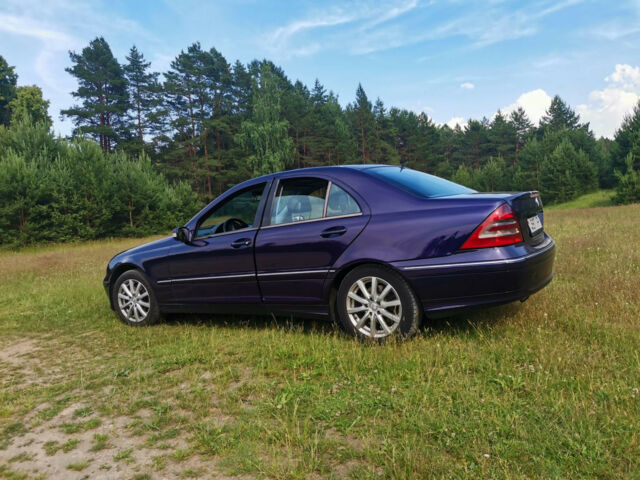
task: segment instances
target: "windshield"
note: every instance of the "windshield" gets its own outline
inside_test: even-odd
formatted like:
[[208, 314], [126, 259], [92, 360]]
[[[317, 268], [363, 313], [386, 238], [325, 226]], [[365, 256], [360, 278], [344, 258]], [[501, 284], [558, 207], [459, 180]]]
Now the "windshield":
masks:
[[453, 182], [423, 172], [401, 167], [381, 166], [363, 169], [363, 171], [368, 174], [385, 181], [401, 189], [416, 195], [429, 198], [453, 195], [474, 193], [476, 191]]

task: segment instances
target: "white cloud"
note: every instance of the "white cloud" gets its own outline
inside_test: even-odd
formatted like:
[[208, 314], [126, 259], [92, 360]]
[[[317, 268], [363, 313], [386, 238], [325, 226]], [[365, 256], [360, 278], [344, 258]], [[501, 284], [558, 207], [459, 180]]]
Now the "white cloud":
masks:
[[[20, 84], [37, 84], [42, 88], [44, 97], [50, 101], [50, 114], [54, 121], [55, 128], [59, 133], [68, 134], [71, 130], [71, 121], [59, 119], [59, 110], [69, 107], [73, 102], [68, 93], [78, 87], [73, 77], [64, 73], [64, 67], [69, 65], [69, 50], [80, 51], [95, 35], [103, 35], [111, 42], [117, 43], [123, 35], [135, 33], [136, 39], [145, 39], [150, 42], [157, 42], [157, 38], [134, 20], [122, 17], [99, 1], [89, 2], [78, 0], [3, 0], [0, 4], [0, 44], [4, 39], [9, 39], [22, 47], [19, 51], [3, 52], [8, 58], [13, 53], [13, 63], [17, 66]], [[29, 53], [22, 58], [16, 56], [22, 52], [22, 48]]]
[[617, 64], [613, 73], [605, 78], [605, 81], [616, 84], [620, 84], [624, 88], [637, 88], [640, 84], [640, 67], [635, 67], [625, 64]]
[[465, 82], [460, 85], [460, 88], [469, 90], [473, 90], [475, 87], [475, 85], [473, 83], [469, 82]]
[[537, 89], [521, 94], [515, 102], [501, 109], [502, 112], [507, 115], [514, 111], [519, 107], [521, 107], [525, 110], [531, 121], [535, 124], [537, 124], [545, 113], [551, 103], [552, 98], [548, 93], [541, 89]]
[[453, 117], [447, 122], [445, 123], [451, 128], [455, 128], [457, 124], [458, 125], [462, 128], [466, 127], [467, 121], [462, 117]]
[[0, 32], [33, 38], [41, 42], [40, 50], [35, 60], [34, 69], [46, 87], [60, 91], [58, 66], [55, 61], [57, 56], [61, 54], [66, 54], [66, 51], [75, 47], [78, 43], [75, 38], [61, 31], [52, 28], [43, 23], [20, 16], [0, 13]]
[[640, 99], [640, 68], [625, 64], [617, 64], [613, 73], [605, 78], [608, 85], [603, 89], [591, 91], [589, 95], [589, 103], [578, 105], [577, 110], [583, 122], [589, 122], [592, 129], [596, 135], [612, 138], [626, 114], [630, 113]]
[[[260, 38], [260, 42], [273, 56], [282, 57], [303, 56], [312, 54], [329, 46], [344, 48], [344, 40], [339, 33], [334, 35], [330, 40], [326, 38], [321, 42], [305, 39], [305, 34], [321, 29], [326, 30], [342, 25], [350, 25], [350, 32], [356, 39], [369, 34], [378, 35], [387, 31], [378, 27], [412, 10], [418, 6], [418, 0], [394, 0], [383, 2], [374, 6], [358, 3], [316, 11], [309, 14], [304, 19], [296, 20], [276, 29]], [[360, 53], [368, 53], [377, 49], [369, 47], [364, 48], [356, 42], [350, 43], [351, 50]], [[394, 41], [388, 38], [384, 41]]]
[[468, 44], [465, 48], [481, 48], [501, 42], [537, 34], [542, 19], [583, 0], [567, 0], [554, 3], [544, 0], [524, 4], [514, 11], [500, 2], [494, 2], [488, 6], [483, 3], [469, 4], [461, 15], [457, 2], [441, 3], [412, 0], [385, 0], [371, 4], [354, 0], [338, 7], [313, 10], [300, 19], [292, 21], [260, 37], [258, 42], [274, 57], [285, 58], [317, 52], [321, 50], [340, 49], [355, 55], [362, 55], [404, 46], [456, 37], [466, 39]]

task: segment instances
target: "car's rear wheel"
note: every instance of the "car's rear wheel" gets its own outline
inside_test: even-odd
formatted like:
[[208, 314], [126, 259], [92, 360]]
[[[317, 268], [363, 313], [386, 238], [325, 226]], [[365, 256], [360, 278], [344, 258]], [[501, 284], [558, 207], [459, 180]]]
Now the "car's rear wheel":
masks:
[[365, 265], [356, 268], [347, 274], [340, 284], [337, 296], [337, 309], [341, 322], [347, 331], [359, 338], [381, 341], [391, 337], [406, 338], [416, 333], [420, 325], [421, 319], [421, 311], [418, 300], [413, 291], [404, 278], [389, 268], [376, 265]]
[[158, 321], [161, 316], [157, 300], [148, 280], [142, 273], [136, 270], [128, 270], [118, 277], [112, 291], [112, 301], [118, 315], [123, 322], [131, 326], [145, 326], [150, 325]]

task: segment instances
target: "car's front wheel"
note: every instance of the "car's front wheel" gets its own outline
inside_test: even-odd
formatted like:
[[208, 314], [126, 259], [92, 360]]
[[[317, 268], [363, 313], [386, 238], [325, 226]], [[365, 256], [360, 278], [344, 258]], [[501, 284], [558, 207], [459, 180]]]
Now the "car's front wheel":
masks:
[[123, 322], [131, 326], [145, 326], [150, 325], [158, 321], [161, 317], [159, 307], [154, 293], [147, 278], [140, 272], [136, 270], [128, 270], [118, 277], [112, 289], [112, 302], [118, 315]]
[[337, 296], [337, 309], [341, 322], [347, 331], [360, 338], [382, 341], [390, 337], [406, 338], [416, 333], [420, 325], [421, 319], [421, 311], [418, 300], [413, 291], [404, 278], [390, 268], [376, 265], [366, 265], [356, 268], [347, 274], [340, 284]]

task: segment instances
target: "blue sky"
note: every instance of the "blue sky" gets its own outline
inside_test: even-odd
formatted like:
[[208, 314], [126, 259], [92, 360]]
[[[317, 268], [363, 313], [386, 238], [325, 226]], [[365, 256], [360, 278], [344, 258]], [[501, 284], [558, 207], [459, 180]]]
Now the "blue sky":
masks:
[[60, 121], [59, 110], [73, 103], [70, 93], [76, 87], [73, 78], [63, 70], [69, 65], [68, 50], [81, 50], [91, 39], [103, 35], [121, 62], [132, 44], [136, 44], [159, 72], [168, 68], [172, 58], [191, 43], [199, 40], [204, 48], [215, 46], [231, 63], [237, 59], [245, 63], [255, 58], [267, 58], [282, 66], [289, 78], [312, 85], [316, 77], [339, 96], [342, 105], [352, 101], [359, 81], [372, 100], [379, 96], [386, 104], [425, 112], [438, 123], [464, 123], [467, 118], [491, 117], [498, 109], [509, 110], [521, 104], [535, 121], [542, 113], [555, 93], [564, 98], [587, 120], [598, 135], [611, 136], [623, 117], [640, 98], [640, 1], [512, 1], [492, 0], [481, 2], [454, 0], [317, 1], [193, 0], [176, 1], [3, 0], [0, 6], [0, 53], [18, 71], [20, 84], [38, 84], [49, 100], [57, 131], [66, 134], [73, 128], [68, 120]]

